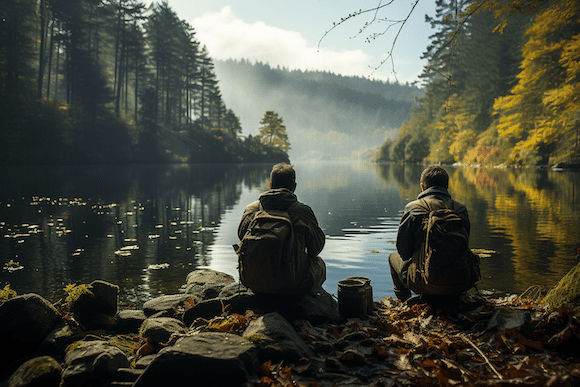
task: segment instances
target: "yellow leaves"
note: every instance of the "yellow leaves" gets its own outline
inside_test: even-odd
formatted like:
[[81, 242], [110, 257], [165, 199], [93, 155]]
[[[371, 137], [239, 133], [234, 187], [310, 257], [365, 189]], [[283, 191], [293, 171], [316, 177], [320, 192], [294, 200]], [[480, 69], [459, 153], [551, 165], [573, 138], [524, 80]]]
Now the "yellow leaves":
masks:
[[0, 289], [0, 305], [8, 300], [17, 296], [17, 292], [11, 289], [10, 290], [10, 285], [8, 284], [2, 289]]

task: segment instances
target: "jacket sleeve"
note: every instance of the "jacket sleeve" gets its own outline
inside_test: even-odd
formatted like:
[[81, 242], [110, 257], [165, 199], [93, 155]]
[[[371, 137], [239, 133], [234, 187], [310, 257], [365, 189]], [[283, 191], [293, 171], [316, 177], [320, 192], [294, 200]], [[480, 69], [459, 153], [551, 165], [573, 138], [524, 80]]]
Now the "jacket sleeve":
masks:
[[324, 233], [318, 224], [316, 216], [310, 206], [301, 203], [292, 210], [290, 215], [296, 231], [304, 233], [306, 240], [306, 245], [308, 256], [314, 258], [323, 250], [325, 243], [325, 237]]
[[423, 219], [425, 218], [426, 210], [415, 203], [411, 202], [406, 206], [399, 226], [396, 244], [397, 250], [402, 259], [405, 260], [411, 259], [418, 246], [421, 237], [423, 226]]
[[259, 200], [250, 204], [246, 207], [244, 212], [238, 228], [238, 238], [241, 240], [245, 234], [250, 224], [253, 219], [254, 215], [259, 209]]

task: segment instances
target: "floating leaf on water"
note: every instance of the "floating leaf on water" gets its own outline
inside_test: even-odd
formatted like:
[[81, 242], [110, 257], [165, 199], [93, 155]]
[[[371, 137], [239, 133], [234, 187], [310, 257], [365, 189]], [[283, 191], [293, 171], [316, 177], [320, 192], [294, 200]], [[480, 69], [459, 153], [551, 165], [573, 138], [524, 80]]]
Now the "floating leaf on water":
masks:
[[113, 235], [112, 234], [108, 234], [107, 237], [108, 238], [113, 238]]
[[137, 245], [131, 245], [129, 246], [125, 246], [120, 249], [121, 251], [132, 250], [138, 250], [139, 248], [139, 246]]
[[489, 254], [496, 254], [497, 252], [497, 251], [486, 249], [471, 249], [474, 254], [477, 254], [481, 256], [488, 257], [491, 255]]
[[379, 250], [375, 250], [373, 249], [369, 251], [372, 253], [380, 253], [380, 251]]
[[178, 238], [174, 236], [169, 236], [169, 239], [171, 240], [175, 240]]
[[164, 263], [160, 264], [152, 264], [147, 267], [148, 270], [159, 270], [168, 268], [170, 266], [169, 263]]
[[162, 228], [165, 227], [161, 224], [157, 225], [156, 224], [155, 228], [159, 228], [157, 229]]
[[151, 239], [155, 239], [160, 237], [160, 235], [156, 234], [151, 234], [153, 235], [149, 235], [148, 238]]
[[115, 250], [115, 255], [123, 257], [126, 257], [131, 255], [131, 253], [130, 251], [118, 250], [116, 252]]
[[15, 261], [11, 259], [10, 261], [5, 264], [4, 269], [11, 273], [15, 271], [20, 270], [24, 268], [24, 266], [20, 265], [20, 263]]
[[125, 237], [124, 242], [135, 242], [138, 240], [134, 238], [126, 238]]

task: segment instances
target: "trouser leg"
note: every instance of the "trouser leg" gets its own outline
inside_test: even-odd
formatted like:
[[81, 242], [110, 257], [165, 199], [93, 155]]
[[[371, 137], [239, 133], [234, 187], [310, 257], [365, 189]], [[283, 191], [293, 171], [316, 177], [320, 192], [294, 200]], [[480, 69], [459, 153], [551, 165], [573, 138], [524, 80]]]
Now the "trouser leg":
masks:
[[324, 261], [318, 255], [311, 263], [310, 268], [310, 272], [313, 279], [313, 283], [316, 285], [321, 285], [325, 282], [326, 278], [326, 266]]
[[397, 251], [389, 255], [389, 263], [391, 275], [394, 286], [394, 292], [397, 298], [404, 301], [411, 297], [411, 291], [406, 287], [404, 283], [401, 279], [401, 273], [403, 269], [404, 262]]

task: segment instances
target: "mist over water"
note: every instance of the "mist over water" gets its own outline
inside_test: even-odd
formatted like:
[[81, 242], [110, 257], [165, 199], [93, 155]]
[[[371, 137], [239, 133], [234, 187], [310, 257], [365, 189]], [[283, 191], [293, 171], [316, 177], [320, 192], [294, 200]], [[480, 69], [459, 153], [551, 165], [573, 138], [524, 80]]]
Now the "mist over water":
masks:
[[354, 153], [380, 146], [386, 138], [395, 136], [403, 121], [409, 118], [414, 97], [422, 93], [418, 88], [406, 85], [391, 84], [354, 77], [347, 77], [324, 73], [293, 71], [271, 68], [267, 65], [228, 61], [217, 61], [215, 68], [224, 100], [229, 108], [233, 109], [240, 118], [244, 134], [256, 135], [265, 112], [272, 109], [284, 119], [291, 146], [289, 153], [291, 160], [322, 160], [352, 158]]

